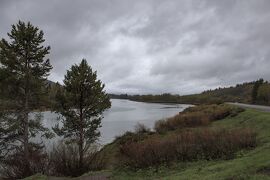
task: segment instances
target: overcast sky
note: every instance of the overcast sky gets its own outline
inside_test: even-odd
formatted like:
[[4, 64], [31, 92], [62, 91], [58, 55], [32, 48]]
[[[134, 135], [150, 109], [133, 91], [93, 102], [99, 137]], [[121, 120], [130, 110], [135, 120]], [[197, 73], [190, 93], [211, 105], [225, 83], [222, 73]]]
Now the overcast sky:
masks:
[[6, 33], [11, 30], [11, 25], [16, 23], [20, 20], [30, 22], [44, 31], [47, 45], [51, 45], [51, 52], [49, 56], [53, 69], [49, 78], [50, 80], [62, 82], [66, 70], [73, 64], [80, 62], [82, 58], [86, 58], [88, 62], [98, 74], [98, 78], [105, 83], [107, 92], [114, 93], [138, 93], [142, 94], [151, 93], [168, 93], [186, 94], [195, 93], [221, 86], [228, 86], [261, 78], [270, 80], [270, 0], [149, 0], [63, 0], [52, 0], [48, 1], [42, 0], [0, 0], [0, 38], [7, 38]]

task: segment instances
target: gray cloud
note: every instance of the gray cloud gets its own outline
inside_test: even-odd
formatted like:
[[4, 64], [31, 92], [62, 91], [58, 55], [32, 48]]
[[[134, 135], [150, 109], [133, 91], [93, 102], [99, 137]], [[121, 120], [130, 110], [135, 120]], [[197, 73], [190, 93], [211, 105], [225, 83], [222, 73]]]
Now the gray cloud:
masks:
[[27, 0], [23, 1], [3, 0], [0, 4], [0, 37], [7, 38], [6, 33], [10, 31], [11, 25], [19, 20], [30, 21], [44, 31], [47, 44], [52, 48], [50, 56], [51, 62], [54, 67], [49, 79], [61, 82], [67, 69], [73, 64], [78, 62], [85, 57], [105, 84], [108, 92], [117, 93], [159, 93], [166, 92], [184, 94], [193, 93], [220, 86], [228, 86], [247, 81], [255, 80], [259, 78], [270, 80], [270, 43], [270, 1], [266, 0], [237, 0], [220, 1], [210, 0], [174, 0], [170, 1], [152, 0], [141, 1], [121, 0], [104, 0], [76, 1], [69, 0], [63, 1], [53, 0], [49, 2], [40, 0]]

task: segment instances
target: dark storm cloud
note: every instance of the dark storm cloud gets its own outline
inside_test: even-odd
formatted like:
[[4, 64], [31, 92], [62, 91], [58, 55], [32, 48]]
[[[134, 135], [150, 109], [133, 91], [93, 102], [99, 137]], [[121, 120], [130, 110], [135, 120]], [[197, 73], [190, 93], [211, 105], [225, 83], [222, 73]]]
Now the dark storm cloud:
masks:
[[0, 2], [0, 36], [6, 38], [6, 33], [10, 31], [10, 26], [19, 20], [30, 21], [44, 31], [47, 44], [52, 48], [50, 58], [54, 68], [49, 79], [61, 82], [67, 69], [73, 64], [79, 62], [82, 58], [86, 58], [91, 66], [98, 71], [98, 75], [106, 85], [106, 91], [116, 93], [158, 93], [167, 92], [185, 94], [192, 93], [220, 86], [227, 86], [260, 78], [270, 79], [270, 32], [270, 1], [266, 0], [255, 1], [251, 0], [228, 0], [224, 1], [208, 0], [181, 0], [164, 1], [158, 0], [140, 1], [122, 0], [58, 1], [24, 0], [26, 1], [4, 0]]

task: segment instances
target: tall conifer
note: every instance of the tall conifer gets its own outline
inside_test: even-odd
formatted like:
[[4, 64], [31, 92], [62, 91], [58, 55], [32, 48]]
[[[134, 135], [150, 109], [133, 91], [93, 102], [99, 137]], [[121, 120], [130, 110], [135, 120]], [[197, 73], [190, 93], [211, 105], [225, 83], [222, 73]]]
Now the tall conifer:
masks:
[[73, 65], [70, 70], [68, 70], [64, 80], [64, 92], [58, 94], [58, 107], [57, 112], [61, 114], [63, 118], [62, 119], [63, 126], [60, 129], [58, 126], [54, 128], [55, 132], [59, 135], [61, 135], [70, 143], [75, 143], [79, 150], [79, 168], [83, 172], [84, 164], [84, 158], [85, 152], [87, 152], [91, 144], [96, 141], [100, 134], [98, 130], [101, 124], [102, 114], [106, 109], [110, 108], [111, 104], [108, 94], [104, 90], [104, 85], [101, 81], [97, 79], [97, 73], [92, 70], [84, 58], [79, 65]]
[[[0, 131], [0, 151], [2, 149], [2, 156], [16, 153], [24, 158], [24, 171], [22, 176], [28, 176], [31, 172], [31, 165], [30, 160], [33, 153], [41, 149], [43, 146], [30, 140], [40, 133], [47, 136], [50, 135], [47, 128], [42, 127], [40, 115], [32, 116], [30, 114], [33, 109], [39, 108], [40, 99], [46, 92], [44, 91], [45, 81], [52, 67], [49, 60], [45, 58], [49, 53], [50, 47], [42, 45], [44, 44], [43, 32], [38, 27], [34, 27], [30, 22], [26, 23], [19, 21], [16, 25], [12, 25], [12, 29], [10, 33], [8, 33], [9, 40], [2, 39], [0, 42], [0, 78], [1, 104], [0, 108], [1, 112], [0, 123], [1, 127]], [[6, 154], [7, 150], [10, 153]]]

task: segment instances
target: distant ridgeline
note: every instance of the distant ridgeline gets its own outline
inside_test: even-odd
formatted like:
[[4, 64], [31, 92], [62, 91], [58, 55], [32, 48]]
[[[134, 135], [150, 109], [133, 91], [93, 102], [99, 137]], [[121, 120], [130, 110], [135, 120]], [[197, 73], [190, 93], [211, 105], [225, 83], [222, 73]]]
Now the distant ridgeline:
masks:
[[[135, 101], [155, 103], [169, 103], [192, 104], [208, 104], [217, 103], [217, 104], [225, 102], [234, 102], [249, 103], [265, 105], [270, 105], [270, 83], [261, 79], [256, 81], [240, 84], [235, 85], [237, 86], [231, 87], [219, 88], [212, 90], [208, 90], [203, 92], [199, 94], [185, 95], [183, 96], [166, 93], [158, 95], [154, 95], [150, 94], [146, 95], [134, 95], [122, 94], [118, 95], [114, 94], [109, 94], [111, 99], [127, 99]], [[53, 109], [55, 105], [55, 100], [58, 91], [63, 91], [63, 87], [57, 81], [57, 83], [47, 80], [46, 82], [47, 92], [40, 103], [39, 110]]]
[[208, 90], [203, 92], [199, 94], [185, 95], [183, 96], [170, 94], [168, 93], [157, 95], [150, 95], [152, 94], [144, 95], [137, 95], [119, 94], [121, 95], [110, 94], [111, 98], [123, 99], [127, 99], [135, 101], [147, 102], [156, 103], [171, 103], [194, 104], [210, 104], [214, 103], [233, 102], [249, 103], [266, 105], [270, 105], [270, 84], [262, 79], [256, 81], [240, 84], [236, 84], [238, 85], [232, 87], [218, 88], [214, 90]]

